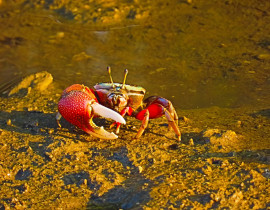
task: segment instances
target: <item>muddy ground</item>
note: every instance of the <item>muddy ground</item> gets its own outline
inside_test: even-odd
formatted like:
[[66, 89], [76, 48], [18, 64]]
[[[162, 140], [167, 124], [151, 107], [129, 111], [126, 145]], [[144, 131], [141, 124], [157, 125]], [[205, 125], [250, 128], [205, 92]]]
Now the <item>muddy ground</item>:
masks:
[[[23, 91], [12, 97], [2, 96], [0, 102], [0, 140], [1, 153], [0, 158], [0, 201], [1, 209], [8, 209], [12, 208], [21, 209], [27, 208], [36, 209], [52, 208], [75, 209], [87, 208], [92, 209], [151, 209], [206, 208], [265, 209], [270, 208], [270, 147], [269, 143], [270, 131], [270, 110], [254, 110], [247, 107], [239, 109], [230, 109], [214, 107], [203, 109], [177, 110], [180, 117], [180, 129], [182, 133], [182, 141], [178, 142], [174, 133], [168, 130], [168, 125], [165, 118], [152, 120], [144, 135], [139, 139], [133, 139], [141, 122], [129, 117], [126, 126], [122, 126], [119, 138], [111, 141], [94, 138], [77, 129], [65, 121], [61, 120], [63, 127], [59, 128], [55, 120], [57, 105], [62, 90], [57, 87], [57, 83], [52, 83], [42, 93], [33, 87], [27, 92]], [[96, 119], [96, 123], [104, 126], [109, 130], [110, 122], [103, 119]]]
[[[8, 1], [0, 0], [0, 77], [0, 209], [186, 209], [270, 209], [270, 76], [269, 1], [242, 0], [214, 1], [193, 0], [167, 1], [104, 1], [18, 0]], [[157, 94], [172, 100], [180, 118], [179, 125], [183, 140], [179, 143], [173, 132], [168, 130], [168, 124], [164, 117], [151, 121], [143, 136], [139, 139], [133, 139], [141, 122], [127, 116], [127, 125], [122, 127], [118, 139], [110, 141], [93, 138], [61, 119], [62, 128], [58, 128], [55, 118], [58, 100], [64, 88], [74, 83], [90, 85], [109, 81], [103, 70], [110, 64], [117, 79], [123, 76], [123, 68], [131, 69], [127, 82], [145, 87], [147, 96]], [[48, 76], [42, 83], [33, 73], [49, 71], [55, 80]], [[17, 89], [8, 96], [11, 87], [19, 82], [26, 75], [32, 75]], [[101, 118], [95, 122], [108, 130], [112, 122]]]

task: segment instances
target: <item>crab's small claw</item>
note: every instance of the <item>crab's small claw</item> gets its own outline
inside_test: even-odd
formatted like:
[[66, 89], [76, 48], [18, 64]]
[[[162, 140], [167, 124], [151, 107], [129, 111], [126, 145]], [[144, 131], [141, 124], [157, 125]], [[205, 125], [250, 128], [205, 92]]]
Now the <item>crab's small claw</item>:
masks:
[[[106, 118], [109, 118], [117, 122], [117, 123], [126, 124], [126, 123], [123, 117], [118, 113], [104, 106], [97, 103], [92, 103], [94, 104], [89, 104], [88, 109], [88, 113], [92, 115], [99, 115]], [[95, 124], [92, 120], [92, 116], [89, 121], [90, 129], [87, 129], [87, 133], [102, 139], [114, 139], [118, 138], [118, 136], [112, 132], [109, 132], [104, 129], [103, 126], [99, 127], [95, 125]], [[93, 114], [92, 112], [93, 109]]]
[[90, 118], [89, 123], [90, 126], [88, 126], [84, 129], [83, 130], [89, 134], [90, 134], [96, 137], [103, 139], [115, 139], [119, 137], [112, 132], [109, 132], [104, 129], [103, 126], [99, 127], [95, 125], [95, 124], [92, 120], [92, 118]]

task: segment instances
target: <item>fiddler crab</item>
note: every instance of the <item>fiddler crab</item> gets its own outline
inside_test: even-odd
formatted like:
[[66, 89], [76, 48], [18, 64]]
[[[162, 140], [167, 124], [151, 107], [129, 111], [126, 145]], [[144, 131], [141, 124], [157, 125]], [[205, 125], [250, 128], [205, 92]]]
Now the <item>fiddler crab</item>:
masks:
[[[126, 124], [124, 117], [126, 114], [142, 121], [142, 123], [137, 133], [135, 138], [140, 138], [147, 126], [149, 119], [158, 118], [165, 115], [168, 121], [168, 126], [173, 129], [178, 138], [179, 142], [181, 139], [181, 134], [178, 127], [178, 116], [171, 102], [164, 98], [157, 96], [151, 96], [143, 100], [146, 91], [142, 87], [125, 84], [128, 71], [129, 70], [125, 69], [124, 79], [122, 84], [113, 82], [110, 67], [107, 68], [110, 79], [110, 83], [99, 83], [94, 86], [94, 90], [83, 85], [77, 84], [72, 85], [64, 90], [58, 104], [58, 112], [56, 116], [57, 123], [61, 128], [60, 121], [62, 115], [67, 121], [81, 129], [87, 133], [102, 139], [115, 139], [119, 137], [115, 135], [119, 133], [121, 124]], [[106, 131], [103, 127], [97, 127], [93, 121], [93, 118], [99, 116], [111, 119], [115, 121], [110, 127], [111, 128], [116, 125], [116, 133]]]

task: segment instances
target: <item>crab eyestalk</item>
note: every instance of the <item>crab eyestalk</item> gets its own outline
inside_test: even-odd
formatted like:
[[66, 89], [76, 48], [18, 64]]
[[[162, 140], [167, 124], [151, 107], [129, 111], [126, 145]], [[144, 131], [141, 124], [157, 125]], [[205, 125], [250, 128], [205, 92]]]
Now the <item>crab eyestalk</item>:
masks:
[[124, 71], [124, 79], [122, 85], [122, 89], [124, 89], [127, 75], [128, 74], [128, 70], [126, 68]]
[[115, 87], [111, 74], [111, 69], [109, 65], [107, 68], [107, 69], [110, 79], [110, 81], [112, 85], [113, 88], [115, 88]]

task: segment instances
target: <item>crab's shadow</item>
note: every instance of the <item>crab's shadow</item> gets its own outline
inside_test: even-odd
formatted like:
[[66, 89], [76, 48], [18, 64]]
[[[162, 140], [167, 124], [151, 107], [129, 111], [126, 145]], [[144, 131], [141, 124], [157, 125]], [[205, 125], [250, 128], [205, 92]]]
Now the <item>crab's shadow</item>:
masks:
[[[56, 113], [45, 113], [41, 111], [12, 111], [10, 112], [0, 111], [0, 129], [5, 130], [12, 132], [25, 133], [25, 134], [38, 135], [46, 136], [50, 134], [54, 133], [59, 130], [66, 130], [72, 134], [84, 134], [84, 132], [78, 129], [74, 126], [66, 121], [65, 119], [61, 118], [61, 129], [58, 125], [56, 121]], [[109, 122], [101, 118], [96, 118], [95, 123], [99, 126], [104, 126], [105, 128], [109, 127]]]
[[55, 114], [53, 113], [44, 113], [40, 111], [12, 111], [10, 112], [0, 111], [0, 128], [9, 131], [13, 131], [21, 133], [32, 134], [41, 134], [39, 129], [57, 129], [57, 124], [55, 118]]

